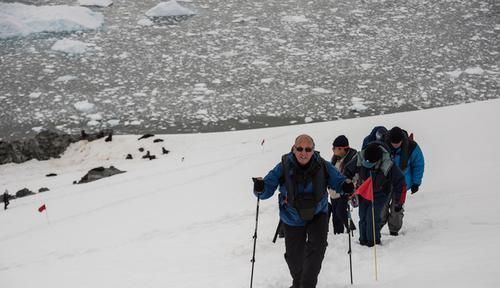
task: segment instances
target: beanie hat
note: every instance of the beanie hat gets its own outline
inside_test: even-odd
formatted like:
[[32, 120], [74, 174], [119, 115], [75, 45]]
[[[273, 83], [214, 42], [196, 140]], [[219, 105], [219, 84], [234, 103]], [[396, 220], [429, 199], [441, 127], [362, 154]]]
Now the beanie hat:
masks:
[[382, 157], [382, 151], [377, 143], [372, 143], [368, 144], [364, 151], [364, 156], [365, 160], [370, 161], [368, 162], [374, 163], [381, 159]]
[[349, 142], [346, 136], [344, 135], [339, 135], [333, 142], [333, 147], [347, 147], [349, 146]]
[[389, 139], [391, 143], [398, 143], [402, 141], [403, 139], [403, 133], [404, 133], [402, 129], [396, 126], [389, 131]]

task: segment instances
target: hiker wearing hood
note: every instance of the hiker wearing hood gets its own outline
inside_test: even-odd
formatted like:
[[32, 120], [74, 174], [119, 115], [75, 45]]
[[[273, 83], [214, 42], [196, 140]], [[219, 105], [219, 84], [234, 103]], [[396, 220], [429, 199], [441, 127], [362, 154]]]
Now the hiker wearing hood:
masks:
[[259, 177], [253, 178], [254, 184], [253, 192], [260, 199], [267, 199], [271, 197], [279, 186], [279, 211], [285, 234], [285, 259], [288, 265], [293, 281], [292, 287], [296, 288], [303, 287], [312, 288], [316, 287], [318, 275], [320, 271], [327, 245], [328, 218], [328, 198], [327, 187], [331, 186], [341, 194], [352, 194], [354, 190], [353, 182], [347, 181], [331, 163], [320, 157], [319, 152], [314, 151], [314, 140], [308, 135], [303, 134], [297, 137], [290, 153], [283, 155], [281, 161], [263, 178]]
[[[381, 244], [381, 239], [380, 231], [382, 222], [381, 219], [381, 210], [391, 194], [395, 205], [395, 209], [402, 209], [406, 195], [404, 176], [398, 166], [394, 164], [388, 151], [382, 143], [372, 142], [347, 164], [344, 170], [344, 175], [352, 180], [356, 175], [359, 182], [359, 185], [371, 177], [372, 181], [373, 195], [373, 202], [362, 197], [359, 197], [359, 230], [360, 234], [359, 238], [360, 244], [371, 247], [375, 244]], [[375, 239], [373, 239], [373, 229], [375, 228]], [[372, 204], [374, 209], [374, 215], [372, 216]], [[375, 226], [374, 228], [372, 218], [374, 217]]]
[[[404, 173], [406, 185], [406, 190], [411, 190], [411, 194], [416, 193], [421, 185], [425, 166], [424, 157], [422, 151], [417, 143], [409, 137], [406, 131], [396, 126], [389, 131], [386, 141], [388, 145], [390, 154], [394, 162], [401, 170]], [[384, 207], [382, 213], [382, 225], [388, 224], [390, 235], [397, 236], [403, 224], [404, 208], [397, 211], [391, 197]]]

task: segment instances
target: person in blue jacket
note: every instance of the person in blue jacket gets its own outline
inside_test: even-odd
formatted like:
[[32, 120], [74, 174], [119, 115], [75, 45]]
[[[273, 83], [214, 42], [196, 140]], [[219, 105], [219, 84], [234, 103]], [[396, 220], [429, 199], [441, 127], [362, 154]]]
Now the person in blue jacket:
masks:
[[[391, 157], [404, 174], [405, 178], [406, 186], [405, 192], [411, 189], [411, 195], [419, 191], [423, 176], [425, 163], [422, 151], [417, 143], [408, 136], [407, 132], [396, 126], [389, 131], [387, 143], [390, 148]], [[382, 220], [383, 224], [388, 223], [390, 235], [397, 236], [403, 224], [404, 208], [398, 211], [394, 209], [394, 204], [390, 198], [382, 210]]]
[[291, 287], [296, 288], [315, 288], [326, 249], [329, 217], [328, 212], [328, 198], [327, 187], [331, 186], [341, 194], [352, 194], [355, 186], [343, 176], [332, 164], [321, 157], [318, 152], [314, 150], [315, 146], [313, 139], [309, 135], [303, 134], [297, 137], [290, 153], [283, 155], [281, 161], [263, 178], [253, 178], [254, 184], [254, 194], [261, 199], [269, 199], [275, 192], [277, 188], [280, 192], [279, 197], [279, 204], [280, 218], [283, 223], [285, 238], [285, 259], [292, 277], [293, 283]]

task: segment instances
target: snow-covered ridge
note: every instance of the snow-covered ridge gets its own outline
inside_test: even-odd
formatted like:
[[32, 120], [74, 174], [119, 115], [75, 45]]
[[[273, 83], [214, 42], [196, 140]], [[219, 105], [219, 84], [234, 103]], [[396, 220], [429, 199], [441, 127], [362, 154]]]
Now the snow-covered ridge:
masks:
[[46, 32], [61, 32], [98, 29], [103, 24], [104, 18], [102, 13], [96, 12], [84, 7], [76, 7], [64, 5], [46, 6], [39, 6], [27, 5], [19, 3], [0, 3], [0, 39], [5, 38], [21, 36], [25, 36], [33, 33]]
[[[7, 211], [0, 210], [0, 276], [2, 288], [35, 287], [48, 283], [50, 287], [173, 287], [178, 288], [221, 287], [249, 287], [256, 200], [252, 193], [251, 176], [263, 176], [280, 161], [280, 156], [287, 152], [298, 134], [307, 133], [314, 137], [318, 150], [325, 159], [331, 157], [331, 141], [340, 134], [346, 134], [352, 147], [359, 148], [363, 138], [375, 125], [400, 126], [413, 132], [426, 157], [426, 170], [420, 191], [407, 198], [404, 225], [399, 237], [390, 237], [386, 227], [382, 231], [382, 245], [377, 247], [378, 265], [378, 282], [373, 279], [373, 251], [356, 243], [358, 234], [353, 238], [352, 251], [354, 287], [373, 288], [402, 288], [443, 287], [447, 288], [500, 287], [500, 280], [497, 271], [500, 266], [500, 218], [495, 207], [490, 205], [499, 192], [495, 181], [498, 176], [500, 156], [497, 152], [500, 136], [494, 132], [500, 122], [500, 99], [420, 111], [313, 124], [219, 133], [163, 135], [164, 142], [154, 143], [153, 137], [141, 140], [136, 136], [114, 136], [112, 143], [101, 140], [90, 142], [82, 141], [72, 144], [59, 159], [0, 165], [0, 190], [16, 191], [24, 187], [32, 188], [48, 187], [50, 191], [12, 201]], [[275, 244], [270, 243], [278, 220], [276, 196], [260, 204], [254, 283], [254, 287], [270, 288], [289, 287], [291, 282], [287, 266], [283, 258], [284, 244], [281, 239]], [[328, 245], [317, 288], [349, 287], [348, 239], [346, 234], [336, 235], [329, 231]], [[128, 172], [87, 184], [73, 185], [72, 181], [79, 179], [92, 168], [111, 165]], [[159, 158], [152, 161], [139, 157], [149, 150]], [[172, 151], [167, 155], [160, 154], [163, 146]], [[39, 213], [37, 209], [45, 203], [47, 211]], [[49, 172], [58, 173], [57, 177], [44, 177]], [[128, 152], [134, 159], [124, 160]], [[357, 209], [352, 215], [357, 222]]]

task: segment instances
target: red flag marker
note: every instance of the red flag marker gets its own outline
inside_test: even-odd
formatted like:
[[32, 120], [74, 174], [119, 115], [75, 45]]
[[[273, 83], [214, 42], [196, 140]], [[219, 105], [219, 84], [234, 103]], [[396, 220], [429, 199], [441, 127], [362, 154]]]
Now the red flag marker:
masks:
[[371, 201], [373, 201], [374, 197], [373, 196], [373, 190], [372, 177], [370, 176], [369, 178], [364, 181], [362, 185], [358, 187], [359, 188], [355, 191], [354, 195], [359, 195], [365, 199]]
[[46, 205], [44, 204], [38, 208], [38, 210], [40, 213], [44, 211], [45, 209], [46, 211]]

